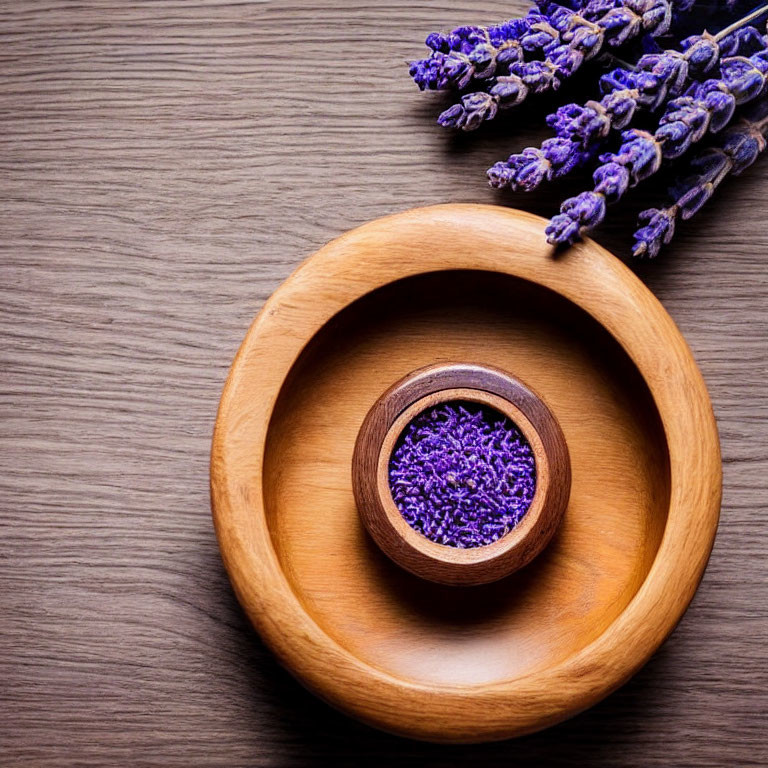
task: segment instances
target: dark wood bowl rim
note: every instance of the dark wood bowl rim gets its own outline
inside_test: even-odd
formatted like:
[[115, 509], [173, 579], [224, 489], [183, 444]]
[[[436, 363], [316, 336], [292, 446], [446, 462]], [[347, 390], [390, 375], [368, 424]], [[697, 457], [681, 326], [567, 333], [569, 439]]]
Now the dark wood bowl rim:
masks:
[[[374, 404], [364, 420], [356, 442], [352, 470], [354, 494], [361, 520], [376, 543], [393, 561], [418, 576], [439, 583], [468, 586], [488, 583], [502, 578], [527, 564], [543, 550], [559, 526], [569, 498], [571, 478], [570, 462], [565, 438], [553, 414], [539, 396], [521, 382], [500, 369], [468, 363], [445, 363], [426, 367], [413, 372], [394, 384]], [[437, 403], [458, 400], [477, 402], [501, 412], [515, 423], [532, 446], [536, 462], [537, 486], [531, 506], [518, 526], [497, 541], [485, 546], [463, 549], [443, 545], [433, 542], [411, 527], [401, 515], [391, 495], [388, 478], [389, 457], [402, 430], [419, 413]]]

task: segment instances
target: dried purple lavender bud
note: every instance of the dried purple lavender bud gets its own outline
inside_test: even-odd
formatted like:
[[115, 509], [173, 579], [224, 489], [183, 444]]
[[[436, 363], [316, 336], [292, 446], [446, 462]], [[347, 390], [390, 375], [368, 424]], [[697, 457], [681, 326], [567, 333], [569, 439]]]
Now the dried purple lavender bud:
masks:
[[748, 57], [740, 56], [730, 57], [721, 61], [721, 77], [728, 90], [732, 92], [738, 103], [741, 104], [756, 97], [765, 87], [768, 70], [768, 41], [763, 37], [764, 44], [762, 49]]
[[498, 110], [498, 102], [489, 94], [481, 92], [476, 92], [463, 97], [461, 101], [441, 114], [437, 122], [444, 127], [455, 127], [467, 130], [472, 130], [485, 120], [493, 118]]
[[674, 236], [677, 211], [673, 208], [663, 209], [649, 209], [644, 211], [639, 215], [638, 222], [646, 224], [635, 232], [635, 244], [633, 248], [633, 255], [640, 257], [653, 258], [657, 256], [662, 246], [669, 243]]
[[586, 151], [576, 142], [560, 137], [554, 137], [544, 141], [540, 148], [527, 148], [520, 153], [511, 155], [506, 162], [499, 162], [486, 171], [491, 186], [497, 188], [510, 188], [516, 191], [531, 191], [544, 182], [564, 176], [576, 167], [583, 165], [593, 158], [597, 150], [597, 144]]
[[493, 119], [499, 109], [505, 109], [515, 106], [524, 100], [529, 92], [529, 88], [522, 78], [514, 75], [497, 77], [489, 92], [474, 92], [463, 96], [461, 100], [442, 113], [438, 119], [438, 123], [442, 126], [468, 131], [476, 129], [484, 121]]
[[698, 212], [728, 175], [738, 175], [753, 163], [768, 144], [768, 99], [764, 99], [745, 116], [718, 136], [710, 146], [700, 152], [687, 163], [686, 175], [670, 191], [673, 201], [667, 208], [644, 210], [639, 217], [638, 223], [643, 225], [635, 233], [634, 256], [642, 258], [653, 258], [657, 256], [662, 246], [669, 243], [674, 235], [677, 218], [687, 220]]
[[622, 5], [607, 12], [598, 22], [605, 32], [605, 39], [608, 45], [618, 46], [636, 37], [643, 31], [647, 31], [657, 35], [665, 34], [669, 30], [672, 10], [671, 3], [667, 0], [626, 0]]
[[428, 36], [425, 42], [433, 51], [430, 57], [411, 63], [409, 73], [421, 90], [442, 90], [450, 88], [464, 89], [473, 79], [483, 79], [494, 74], [500, 61], [508, 63], [523, 57], [519, 38], [529, 27], [528, 19], [518, 19], [487, 29], [480, 27], [459, 27], [448, 35], [433, 33]]
[[429, 409], [417, 416], [408, 426], [395, 447], [389, 466], [389, 482], [394, 502], [410, 526], [436, 543], [459, 548], [470, 548], [487, 545], [499, 539], [515, 527], [527, 512], [535, 494], [536, 482], [535, 457], [527, 440], [511, 421], [497, 412], [472, 403], [449, 403]]
[[737, 102], [724, 83], [716, 80], [709, 80], [702, 84], [696, 84], [688, 95], [672, 100], [660, 121], [660, 126], [656, 132], [656, 139], [663, 144], [663, 153], [666, 158], [671, 159], [681, 156], [695, 143], [701, 140], [708, 131], [716, 132], [724, 127], [732, 118]]
[[625, 127], [633, 117], [641, 98], [642, 93], [638, 86], [638, 78], [629, 72], [632, 77], [628, 78], [624, 89], [611, 92], [598, 101], [591, 100], [582, 105], [572, 103], [561, 107], [546, 119], [548, 125], [553, 128], [558, 137], [570, 139], [585, 148], [606, 137], [611, 129], [619, 129]]
[[546, 232], [549, 243], [572, 242], [580, 237], [582, 230], [590, 230], [603, 220], [605, 213], [605, 196], [592, 192], [584, 192], [564, 202], [561, 208], [561, 213], [552, 218]]
[[[723, 53], [722, 47], [714, 36], [706, 32], [700, 35], [695, 35], [682, 40], [681, 46], [691, 67], [701, 72], [706, 72], [716, 65], [722, 55], [732, 55], [730, 51]], [[729, 45], [726, 51], [730, 47], [730, 43], [737, 35], [728, 38]]]

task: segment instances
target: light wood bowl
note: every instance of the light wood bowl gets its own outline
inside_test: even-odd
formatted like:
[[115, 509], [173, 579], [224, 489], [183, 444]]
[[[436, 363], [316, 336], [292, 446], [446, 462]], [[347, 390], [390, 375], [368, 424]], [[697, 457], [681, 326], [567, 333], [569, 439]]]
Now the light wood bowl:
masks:
[[[328, 702], [374, 726], [415, 738], [451, 742], [476, 742], [511, 737], [544, 728], [588, 708], [629, 679], [673, 630], [693, 596], [712, 548], [719, 513], [721, 472], [717, 433], [707, 391], [684, 339], [659, 302], [622, 263], [591, 240], [555, 255], [544, 242], [544, 220], [497, 206], [450, 205], [410, 211], [365, 225], [332, 242], [307, 261], [272, 295], [251, 327], [233, 365], [220, 405], [212, 448], [211, 477], [214, 521], [223, 559], [238, 598], [261, 636], [291, 673]], [[567, 439], [572, 473], [571, 495], [562, 523], [548, 547], [526, 567], [496, 583], [467, 588], [430, 583], [395, 565], [371, 540], [359, 518], [352, 490], [351, 465], [356, 436], [368, 410], [389, 385], [422, 366], [457, 361], [500, 368], [534, 388], [551, 409]]]
[[[358, 434], [352, 461], [352, 486], [358, 511], [368, 531], [381, 549], [395, 562], [417, 576], [442, 584], [472, 586], [490, 583], [510, 574], [526, 565], [542, 551], [557, 530], [567, 504], [571, 482], [570, 461], [564, 436], [554, 416], [541, 399], [525, 385], [498, 369], [472, 364], [454, 363], [428, 366], [408, 374], [380, 396], [367, 414]], [[518, 427], [532, 448], [536, 469], [536, 490], [530, 507], [516, 528], [491, 544], [468, 549], [459, 549], [430, 541], [406, 522], [393, 500], [389, 483], [390, 458], [400, 435], [414, 417], [437, 404], [453, 401], [469, 401], [489, 407], [506, 416]]]

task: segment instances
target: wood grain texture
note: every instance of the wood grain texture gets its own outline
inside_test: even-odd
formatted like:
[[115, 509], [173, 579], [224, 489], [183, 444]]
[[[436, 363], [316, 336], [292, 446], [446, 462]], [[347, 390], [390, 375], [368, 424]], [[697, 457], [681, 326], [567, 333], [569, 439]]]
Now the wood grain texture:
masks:
[[[557, 421], [540, 397], [506, 372], [486, 366], [448, 363], [418, 368], [396, 382], [377, 399], [366, 416], [357, 435], [351, 466], [352, 488], [358, 513], [366, 528], [383, 552], [396, 563], [418, 576], [439, 583], [463, 586], [488, 584], [510, 574], [528, 564], [545, 548], [558, 528], [567, 505], [571, 486], [571, 467], [565, 438]], [[407, 523], [394, 501], [389, 482], [390, 461], [398, 441], [409, 423], [420, 414], [437, 405], [463, 401], [478, 403], [506, 416], [524, 435], [532, 449], [536, 470], [536, 490], [524, 517], [514, 529], [492, 544], [466, 549], [450, 547], [431, 541]], [[465, 329], [480, 340], [484, 325]]]
[[[208, 454], [216, 406], [230, 361], [254, 313], [300, 260], [330, 239], [366, 220], [417, 205], [450, 201], [510, 203], [547, 215], [578, 182], [528, 198], [497, 195], [484, 187], [482, 170], [491, 162], [544, 136], [539, 116], [510, 117], [498, 130], [451, 141], [432, 124], [441, 99], [416, 93], [403, 71], [427, 30], [506, 17], [520, 2], [311, 2], [146, 1], [4, 0], [0, 5], [0, 333], [0, 501], [0, 764], [53, 766], [117, 764], [303, 766], [333, 764], [466, 765], [641, 766], [759, 766], [768, 762], [764, 722], [768, 709], [768, 386], [768, 271], [768, 164], [762, 162], [723, 188], [700, 216], [683, 226], [665, 259], [637, 270], [682, 327], [707, 380], [720, 426], [726, 484], [720, 528], [711, 562], [693, 605], [671, 639], [631, 683], [594, 709], [544, 734], [484, 748], [431, 747], [383, 735], [333, 712], [294, 683], [248, 629], [221, 567], [209, 515]], [[638, 188], [614, 213], [597, 240], [616, 252], [625, 252], [635, 215], [659, 193], [654, 185]]]

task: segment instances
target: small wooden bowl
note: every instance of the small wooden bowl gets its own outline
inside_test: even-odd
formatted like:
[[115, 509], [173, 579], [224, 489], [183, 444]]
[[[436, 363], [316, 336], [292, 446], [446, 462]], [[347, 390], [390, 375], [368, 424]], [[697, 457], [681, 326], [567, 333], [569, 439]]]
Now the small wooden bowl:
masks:
[[[554, 416], [540, 398], [524, 385], [503, 372], [486, 366], [466, 364], [444, 364], [425, 367], [404, 377], [379, 397], [365, 418], [357, 438], [352, 463], [352, 486], [359, 513], [366, 528], [383, 552], [399, 565], [417, 576], [441, 584], [471, 586], [490, 583], [510, 574], [526, 565], [542, 551], [557, 530], [568, 502], [571, 480], [570, 461], [564, 435]], [[487, 406], [505, 415], [520, 429], [533, 450], [536, 468], [536, 491], [530, 507], [518, 525], [506, 535], [489, 545], [462, 549], [435, 543], [410, 526], [394, 504], [389, 483], [389, 461], [398, 439], [409, 422], [428, 407], [452, 401], [468, 401]]]

